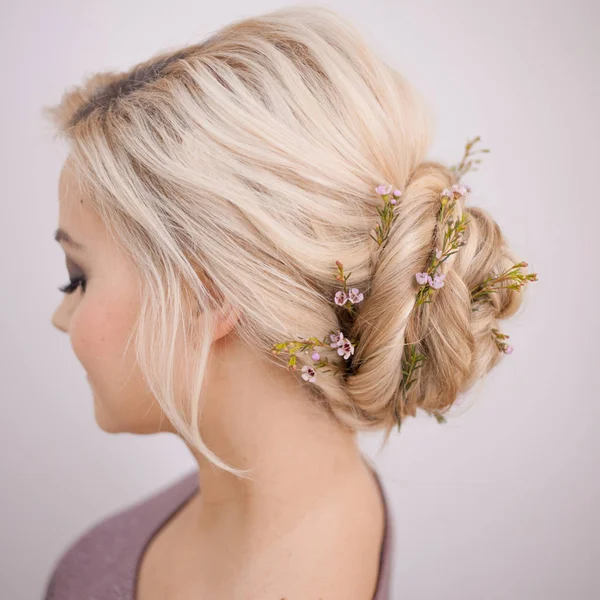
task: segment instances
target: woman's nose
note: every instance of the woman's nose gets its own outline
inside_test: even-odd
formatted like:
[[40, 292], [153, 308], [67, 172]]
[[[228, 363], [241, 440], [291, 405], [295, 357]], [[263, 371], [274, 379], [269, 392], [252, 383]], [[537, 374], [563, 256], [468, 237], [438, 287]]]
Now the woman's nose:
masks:
[[51, 321], [52, 325], [58, 329], [64, 332], [68, 332], [68, 320], [63, 301], [59, 306], [54, 312], [52, 316]]

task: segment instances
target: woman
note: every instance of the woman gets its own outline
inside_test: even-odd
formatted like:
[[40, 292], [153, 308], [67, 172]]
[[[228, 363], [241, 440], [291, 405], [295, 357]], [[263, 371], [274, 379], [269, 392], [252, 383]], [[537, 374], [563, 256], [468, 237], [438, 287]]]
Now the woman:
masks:
[[[103, 431], [139, 433], [171, 432], [183, 438], [199, 467], [170, 486], [95, 525], [71, 545], [58, 562], [47, 585], [46, 599], [118, 598], [127, 600], [249, 598], [389, 599], [393, 549], [392, 518], [379, 475], [357, 447], [356, 431], [384, 429], [388, 434], [419, 407], [441, 420], [456, 398], [511, 350], [495, 326], [518, 309], [524, 277], [515, 261], [496, 223], [481, 209], [464, 207], [468, 189], [458, 178], [467, 171], [424, 160], [431, 138], [426, 109], [410, 85], [371, 51], [350, 23], [327, 9], [293, 7], [233, 23], [201, 43], [158, 55], [124, 73], [99, 73], [65, 94], [58, 106], [46, 110], [71, 149], [60, 175], [58, 241], [65, 252], [70, 278], [52, 323], [67, 334], [92, 386], [96, 419]], [[514, 288], [492, 286], [508, 280]]]

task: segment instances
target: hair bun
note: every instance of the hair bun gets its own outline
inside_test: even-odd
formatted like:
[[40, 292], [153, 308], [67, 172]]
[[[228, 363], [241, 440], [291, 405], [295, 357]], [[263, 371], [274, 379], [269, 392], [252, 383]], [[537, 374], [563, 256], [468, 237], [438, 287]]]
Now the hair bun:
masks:
[[[473, 301], [472, 292], [482, 282], [511, 268], [518, 260], [510, 249], [498, 225], [486, 210], [478, 207], [464, 207], [465, 195], [457, 200], [452, 217], [465, 219], [467, 223], [460, 248], [438, 267], [445, 275], [444, 286], [435, 291], [435, 300], [417, 306], [415, 273], [422, 272], [431, 254], [443, 246], [446, 229], [438, 227], [441, 194], [457, 182], [456, 174], [438, 162], [424, 162], [415, 170], [397, 208], [398, 218], [374, 267], [368, 292], [353, 325], [352, 335], [360, 339], [353, 360], [355, 373], [347, 377], [347, 389], [357, 405], [373, 419], [391, 428], [407, 415], [415, 416], [417, 407], [443, 420], [442, 414], [450, 408], [459, 393], [464, 392], [497, 363], [501, 355], [495, 334], [498, 319], [509, 317], [517, 311], [523, 296], [505, 286], [486, 296], [486, 302]], [[403, 390], [403, 369], [409, 349], [414, 344], [426, 358], [420, 365], [409, 390]]]

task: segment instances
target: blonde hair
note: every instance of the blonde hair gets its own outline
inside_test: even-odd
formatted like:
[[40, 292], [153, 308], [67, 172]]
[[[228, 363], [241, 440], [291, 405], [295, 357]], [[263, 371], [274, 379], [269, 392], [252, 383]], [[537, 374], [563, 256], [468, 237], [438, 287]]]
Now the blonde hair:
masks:
[[[295, 6], [234, 22], [200, 43], [160, 54], [123, 72], [104, 72], [88, 77], [82, 85], [66, 91], [58, 106], [43, 109], [70, 145], [70, 156], [87, 199], [138, 269], [142, 286], [140, 315], [135, 327], [137, 360], [152, 392], [175, 428], [212, 463], [242, 477], [245, 473], [224, 463], [204, 443], [199, 432], [200, 398], [214, 327], [213, 317], [223, 310], [224, 299], [241, 315], [234, 330], [247, 345], [281, 368], [286, 360], [271, 354], [273, 345], [284, 340], [323, 336], [340, 328], [333, 296], [337, 289], [335, 260], [341, 260], [352, 285], [366, 292], [350, 336], [360, 338], [355, 358], [361, 368], [344, 379], [322, 372], [315, 383], [306, 383], [307, 395], [343, 426], [355, 430], [394, 428], [395, 414], [415, 416], [417, 407], [429, 413], [442, 412], [501, 359], [490, 330], [518, 309], [522, 296], [505, 288], [474, 312], [468, 291], [492, 273], [498, 273], [517, 262], [495, 222], [484, 209], [457, 204], [457, 217], [464, 211], [471, 216], [464, 246], [450, 259], [445, 286], [422, 314], [415, 311], [415, 273], [423, 270], [433, 247], [442, 240], [434, 238], [441, 191], [457, 181], [454, 171], [442, 164], [424, 159], [431, 142], [430, 118], [425, 104], [412, 85], [374, 53], [349, 20], [327, 8]], [[194, 379], [188, 408], [177, 407], [173, 385], [177, 343], [191, 335], [200, 345], [193, 364]], [[379, 254], [371, 236], [381, 201], [373, 189], [384, 182], [404, 190], [386, 248]], [[403, 346], [419, 341], [429, 359], [420, 370], [417, 383], [400, 399]], [[204, 314], [202, 331], [192, 331], [194, 306]], [[310, 355], [299, 354], [298, 365], [311, 364]]]

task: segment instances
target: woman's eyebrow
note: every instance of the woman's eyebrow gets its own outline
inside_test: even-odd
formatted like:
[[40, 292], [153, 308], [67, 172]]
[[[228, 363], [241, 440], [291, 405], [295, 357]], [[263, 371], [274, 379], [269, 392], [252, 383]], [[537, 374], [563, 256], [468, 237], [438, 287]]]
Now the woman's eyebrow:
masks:
[[54, 235], [54, 239], [60, 243], [61, 241], [67, 244], [73, 248], [77, 250], [84, 250], [85, 248], [83, 245], [75, 241], [64, 229], [58, 228]]

